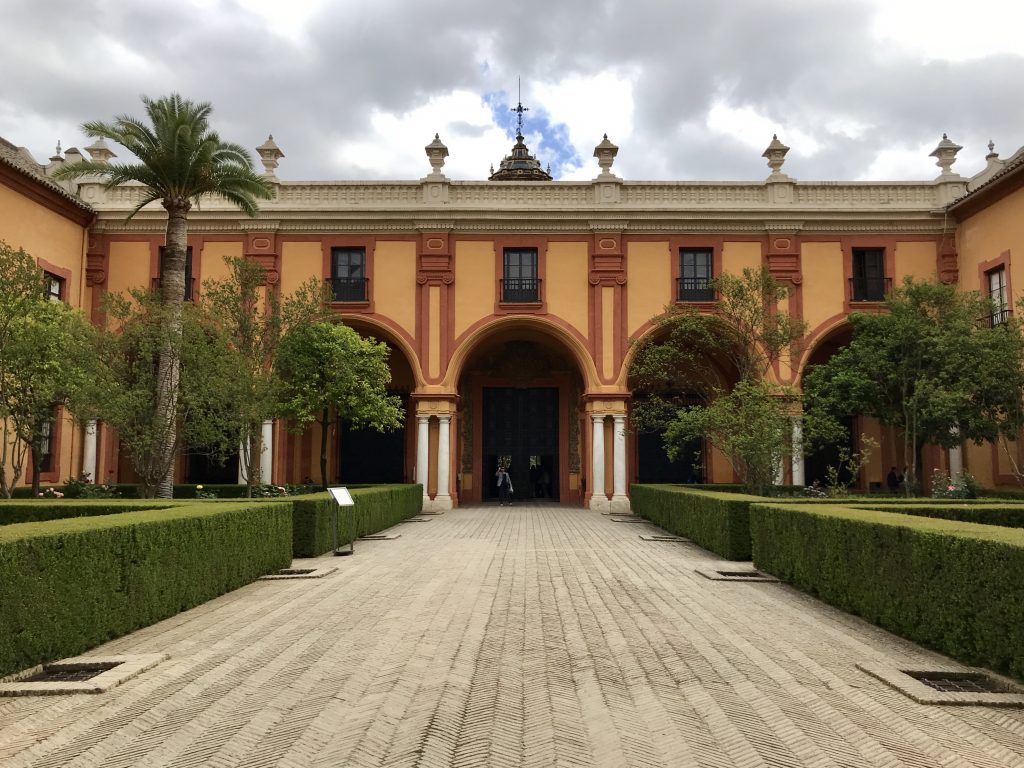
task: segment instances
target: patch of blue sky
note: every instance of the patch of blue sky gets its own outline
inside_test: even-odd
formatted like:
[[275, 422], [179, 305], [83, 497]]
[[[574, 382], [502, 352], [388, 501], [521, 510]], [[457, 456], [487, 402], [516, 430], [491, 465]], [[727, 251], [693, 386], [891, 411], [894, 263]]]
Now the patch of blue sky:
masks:
[[[542, 107], [528, 107], [528, 111], [524, 113], [523, 131], [530, 150], [545, 166], [550, 163], [552, 176], [557, 179], [562, 175], [563, 170], [574, 170], [582, 164], [582, 159], [570, 140], [568, 127], [565, 123], [552, 121], [548, 112]], [[490, 110], [495, 124], [504, 130], [510, 141], [510, 148], [516, 134], [518, 117], [515, 111], [515, 103], [510, 94], [504, 91], [484, 93], [483, 100]], [[539, 137], [539, 141], [533, 137]]]

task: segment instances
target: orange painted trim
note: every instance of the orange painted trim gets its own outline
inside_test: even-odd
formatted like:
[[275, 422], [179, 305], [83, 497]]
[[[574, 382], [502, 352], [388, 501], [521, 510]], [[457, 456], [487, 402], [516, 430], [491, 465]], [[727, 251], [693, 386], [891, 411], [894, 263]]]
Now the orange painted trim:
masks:
[[542, 318], [528, 315], [498, 317], [490, 316], [477, 321], [464, 331], [454, 342], [455, 350], [442, 383], [447, 384], [449, 389], [455, 389], [467, 361], [475, 350], [492, 335], [505, 329], [519, 325], [543, 332], [562, 343], [576, 362], [586, 391], [595, 388], [600, 382], [588, 342], [576, 328], [557, 316], [549, 315]]
[[18, 194], [43, 207], [62, 216], [84, 228], [89, 226], [96, 220], [96, 214], [91, 210], [80, 207], [54, 190], [35, 180], [30, 176], [4, 163], [0, 163], [0, 182]]
[[37, 257], [35, 262], [43, 271], [54, 275], [63, 281], [63, 290], [60, 299], [66, 304], [70, 304], [68, 294], [70, 293], [73, 271], [55, 264], [43, 258]]
[[1007, 309], [1010, 315], [1014, 315], [1014, 300], [1011, 282], [1011, 253], [1009, 248], [1000, 254], [997, 258], [978, 264], [979, 293], [984, 297], [988, 297], [988, 288], [987, 273], [999, 268], [1003, 268], [1006, 282], [1007, 302]]

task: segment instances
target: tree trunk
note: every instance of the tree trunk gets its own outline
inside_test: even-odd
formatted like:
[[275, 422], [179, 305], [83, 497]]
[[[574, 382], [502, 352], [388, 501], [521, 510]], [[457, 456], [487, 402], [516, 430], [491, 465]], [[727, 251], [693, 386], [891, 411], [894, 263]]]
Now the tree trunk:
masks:
[[321, 488], [326, 490], [328, 484], [327, 477], [327, 440], [329, 411], [325, 408], [322, 413], [322, 417], [320, 422], [321, 428], [320, 455], [320, 468]]
[[32, 473], [31, 492], [32, 499], [38, 497], [40, 492], [41, 456], [37, 439], [31, 446], [31, 456], [33, 475]]
[[161, 282], [162, 302], [167, 311], [168, 334], [159, 355], [157, 389], [156, 424], [159, 431], [158, 460], [164, 469], [162, 479], [157, 488], [157, 498], [172, 498], [177, 440], [177, 405], [180, 374], [180, 360], [178, 352], [182, 334], [182, 307], [184, 302], [187, 243], [187, 215], [190, 205], [188, 201], [176, 201], [164, 200], [164, 206], [168, 212], [168, 216]]

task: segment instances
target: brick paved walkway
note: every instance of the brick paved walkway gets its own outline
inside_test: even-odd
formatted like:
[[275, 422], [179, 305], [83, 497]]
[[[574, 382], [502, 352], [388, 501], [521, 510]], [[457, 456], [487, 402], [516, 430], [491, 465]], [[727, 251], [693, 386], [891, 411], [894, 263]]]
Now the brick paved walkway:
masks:
[[167, 652], [171, 659], [106, 694], [0, 700], [0, 763], [6, 768], [25, 766], [456, 766], [929, 766], [1011, 768], [1024, 765], [1024, 710], [920, 706], [854, 667], [858, 661], [894, 664], [944, 660], [778, 584], [711, 582], [693, 571], [718, 559], [689, 544], [640, 541], [651, 529], [573, 508], [463, 509], [419, 523], [401, 524], [397, 541], [358, 543], [355, 558], [328, 558], [340, 570], [320, 580], [259, 582], [95, 650], [93, 654]]

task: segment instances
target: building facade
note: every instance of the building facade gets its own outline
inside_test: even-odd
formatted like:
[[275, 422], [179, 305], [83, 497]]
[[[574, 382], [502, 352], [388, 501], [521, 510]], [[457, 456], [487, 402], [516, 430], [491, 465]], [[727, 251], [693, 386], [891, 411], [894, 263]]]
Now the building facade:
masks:
[[[630, 360], [636, 341], [655, 331], [654, 321], [669, 305], [683, 303], [712, 311], [709, 278], [764, 265], [788, 290], [787, 311], [806, 322], [808, 333], [799, 356], [774, 368], [777, 383], [799, 385], [806, 366], [826, 359], [849, 338], [848, 314], [881, 309], [886, 292], [906, 276], [947, 280], [1003, 299], [1002, 311], [1013, 312], [1013, 285], [1024, 285], [1010, 258], [1024, 246], [1024, 151], [1003, 162], [992, 152], [984, 172], [969, 180], [951, 170], [959, 147], [944, 137], [933, 153], [941, 173], [922, 182], [812, 182], [795, 180], [782, 171], [787, 148], [775, 138], [764, 152], [770, 172], [766, 179], [746, 182], [628, 181], [612, 173], [618, 148], [606, 138], [594, 148], [599, 172], [591, 182], [552, 182], [519, 137], [498, 171], [485, 181], [452, 181], [442, 172], [448, 150], [438, 137], [425, 148], [431, 172], [416, 181], [283, 181], [275, 175], [282, 153], [271, 138], [257, 149], [277, 194], [250, 220], [224, 201], [211, 198], [189, 215], [190, 286], [197, 297], [204, 281], [227, 276], [226, 257], [244, 257], [266, 267], [266, 289], [287, 295], [313, 275], [330, 285], [333, 311], [352, 327], [391, 346], [392, 389], [403, 397], [407, 415], [404, 429], [384, 436], [335, 424], [330, 433], [329, 482], [421, 481], [427, 506], [440, 509], [494, 498], [497, 462], [509, 460], [517, 495], [545, 497], [598, 509], [628, 509], [628, 485], [636, 481], [735, 481], [729, 462], [713, 450], [702, 451], [700, 465], [667, 463], [657, 437], [630, 429]], [[0, 238], [29, 251], [67, 283], [66, 299], [99, 322], [102, 296], [156, 282], [165, 224], [164, 209], [150, 204], [128, 222], [126, 216], [142, 198], [142, 187], [124, 185], [108, 191], [96, 180], [59, 188], [45, 176], [74, 152], [40, 167], [9, 160], [0, 167]], [[54, 481], [87, 472], [96, 480], [130, 482], [134, 478], [111, 429], [63, 423]], [[265, 424], [265, 475], [277, 484], [318, 480], [319, 426], [296, 436], [282, 422]], [[929, 467], [967, 468], [987, 485], [1015, 482], [1005, 457], [991, 445], [926, 453]], [[882, 486], [888, 466], [901, 464], [899, 437], [870, 419], [858, 419], [854, 432], [872, 435], [881, 445], [858, 481], [863, 487]], [[184, 452], [176, 473], [182, 482], [222, 481], [238, 470], [207, 467], [200, 452]], [[785, 465], [783, 481], [800, 484], [820, 476], [827, 457], [795, 455]], [[110, 160], [110, 150], [98, 143], [88, 149], [93, 159]]]

